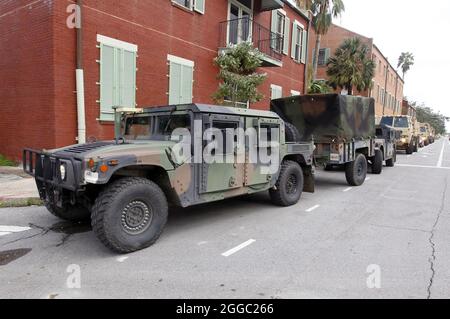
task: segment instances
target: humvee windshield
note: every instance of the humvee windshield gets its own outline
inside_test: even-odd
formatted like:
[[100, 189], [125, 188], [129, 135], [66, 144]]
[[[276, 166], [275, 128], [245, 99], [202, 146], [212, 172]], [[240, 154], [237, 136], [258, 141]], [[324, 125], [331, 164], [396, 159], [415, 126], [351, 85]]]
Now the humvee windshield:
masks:
[[173, 131], [178, 128], [185, 128], [189, 130], [191, 129], [191, 118], [189, 114], [175, 115], [168, 114], [166, 115], [155, 115], [137, 115], [126, 118], [125, 124], [124, 137], [129, 140], [170, 140]]
[[421, 133], [426, 133], [427, 131], [425, 127], [421, 127], [420, 129]]
[[396, 128], [408, 128], [409, 125], [407, 117], [383, 117], [380, 123], [388, 126], [392, 126]]
[[393, 126], [393, 117], [383, 117], [381, 120], [380, 124], [389, 126]]

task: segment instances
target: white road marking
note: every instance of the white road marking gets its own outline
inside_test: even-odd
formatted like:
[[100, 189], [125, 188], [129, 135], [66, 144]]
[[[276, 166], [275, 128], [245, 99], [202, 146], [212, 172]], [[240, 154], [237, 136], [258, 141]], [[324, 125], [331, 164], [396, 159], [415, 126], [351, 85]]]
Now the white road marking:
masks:
[[320, 207], [320, 205], [316, 205], [306, 210], [306, 212], [311, 212], [315, 210]]
[[344, 189], [343, 192], [347, 192], [353, 189], [354, 188], [351, 187]]
[[440, 168], [441, 166], [442, 168], [443, 157], [444, 153], [445, 143], [443, 143], [438, 162], [436, 167]]
[[123, 257], [121, 257], [117, 258], [117, 261], [121, 263], [122, 263], [128, 259], [130, 257], [125, 256]]
[[0, 237], [3, 236], [11, 234], [10, 232], [0, 232]]
[[450, 167], [444, 167], [432, 166], [418, 165], [400, 164], [396, 164], [396, 166], [401, 167], [419, 168], [439, 169], [450, 170]]
[[370, 181], [371, 179], [372, 178], [368, 177], [367, 176], [366, 181]]
[[4, 226], [0, 225], [0, 232], [7, 232], [14, 233], [26, 231], [32, 229], [28, 227], [8, 226]]
[[196, 244], [199, 246], [205, 245], [209, 242], [206, 241], [202, 241]]
[[234, 248], [233, 248], [222, 254], [222, 256], [227, 257], [231, 256], [232, 255], [257, 241], [253, 239], [251, 239], [247, 241]]

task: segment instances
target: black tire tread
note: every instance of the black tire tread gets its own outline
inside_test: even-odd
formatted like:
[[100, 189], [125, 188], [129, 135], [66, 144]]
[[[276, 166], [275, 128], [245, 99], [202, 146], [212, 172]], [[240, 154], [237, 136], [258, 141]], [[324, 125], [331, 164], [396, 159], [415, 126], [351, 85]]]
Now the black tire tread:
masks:
[[[273, 204], [277, 205], [278, 206], [284, 207], [291, 206], [286, 202], [282, 196], [282, 193], [279, 191], [280, 187], [280, 182], [281, 178], [278, 178], [278, 180], [275, 186], [276, 186], [277, 191], [271, 190], [270, 191], [270, 196]], [[294, 165], [295, 166], [299, 166], [301, 171], [301, 166], [296, 162], [288, 160], [282, 162], [280, 173], [280, 177], [284, 175], [287, 169]], [[303, 185], [301, 185], [301, 190], [303, 190]]]
[[[117, 242], [112, 241], [107, 231], [104, 227], [103, 219], [106, 211], [113, 200], [113, 198], [125, 189], [131, 186], [136, 185], [145, 184], [150, 186], [156, 190], [159, 190], [161, 198], [160, 199], [164, 201], [167, 207], [167, 200], [163, 192], [157, 184], [148, 179], [142, 178], [127, 177], [118, 180], [114, 182], [102, 191], [99, 195], [92, 209], [92, 214], [91, 221], [93, 230], [99, 239], [105, 246], [114, 251], [120, 253], [130, 253], [136, 250], [124, 246]], [[148, 247], [155, 243], [161, 235], [167, 220], [166, 219], [159, 232], [152, 241], [148, 243], [147, 247]]]
[[377, 175], [382, 173], [383, 163], [383, 156], [382, 151], [377, 149], [376, 151], [375, 149], [375, 155], [372, 161], [372, 173]]
[[78, 206], [72, 206], [68, 208], [63, 209], [56, 207], [52, 204], [46, 201], [45, 200], [44, 205], [51, 214], [56, 217], [60, 219], [72, 222], [77, 222], [88, 221], [90, 217], [90, 213], [88, 209], [84, 207]]

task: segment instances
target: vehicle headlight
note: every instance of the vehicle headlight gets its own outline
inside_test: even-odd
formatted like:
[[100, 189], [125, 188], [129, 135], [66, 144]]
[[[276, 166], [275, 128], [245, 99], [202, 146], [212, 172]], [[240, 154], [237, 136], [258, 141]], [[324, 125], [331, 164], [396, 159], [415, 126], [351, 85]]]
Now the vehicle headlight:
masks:
[[61, 164], [60, 167], [60, 174], [61, 178], [63, 181], [66, 180], [67, 175], [66, 164]]
[[401, 141], [402, 143], [406, 143], [406, 138], [402, 138]]

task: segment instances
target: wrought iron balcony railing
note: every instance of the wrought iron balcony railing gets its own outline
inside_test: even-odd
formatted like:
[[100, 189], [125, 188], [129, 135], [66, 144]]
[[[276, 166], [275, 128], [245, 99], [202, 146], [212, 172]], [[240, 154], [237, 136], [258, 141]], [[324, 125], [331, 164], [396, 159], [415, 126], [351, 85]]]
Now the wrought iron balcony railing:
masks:
[[282, 61], [282, 48], [284, 39], [283, 36], [273, 32], [267, 28], [257, 23], [249, 18], [241, 18], [232, 20], [226, 21], [220, 23], [220, 42], [219, 47], [223, 48], [244, 42], [251, 42], [253, 46], [266, 56], [280, 62]]

